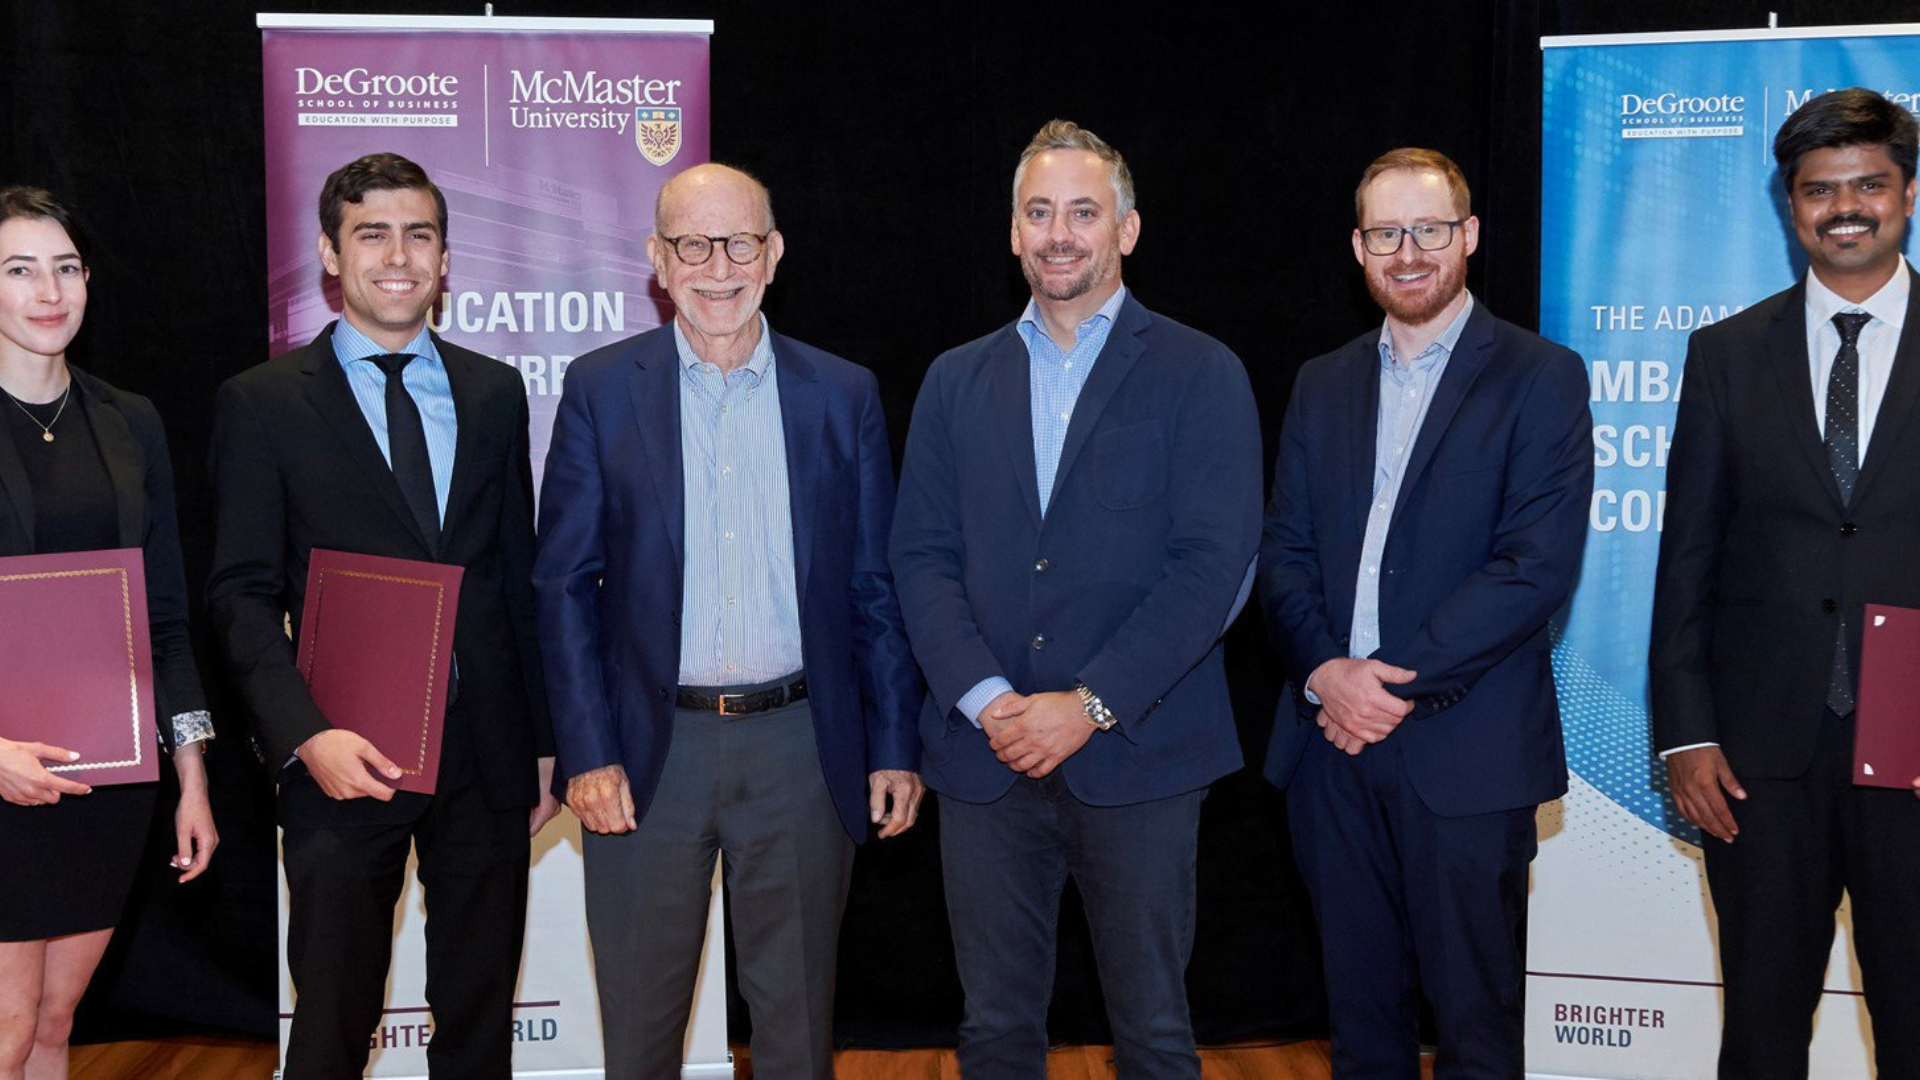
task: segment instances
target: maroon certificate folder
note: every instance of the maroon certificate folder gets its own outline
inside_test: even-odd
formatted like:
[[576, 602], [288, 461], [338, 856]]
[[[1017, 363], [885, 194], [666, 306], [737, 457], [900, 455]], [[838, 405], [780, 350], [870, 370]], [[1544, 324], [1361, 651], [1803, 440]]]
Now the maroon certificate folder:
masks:
[[462, 567], [347, 553], [315, 548], [312, 552], [296, 662], [318, 707], [332, 725], [363, 735], [403, 771], [400, 781], [383, 780], [400, 790], [431, 794], [435, 788], [453, 652], [453, 639]]
[[88, 785], [123, 784], [157, 780], [159, 747], [155, 727], [152, 664], [142, 552], [138, 549], [112, 550], [0, 558], [0, 698], [0, 737], [58, 745], [82, 755], [77, 762], [47, 765], [51, 770]]
[[1854, 784], [1906, 789], [1920, 776], [1920, 610], [1884, 605], [1865, 605], [1859, 691], [1856, 702]]

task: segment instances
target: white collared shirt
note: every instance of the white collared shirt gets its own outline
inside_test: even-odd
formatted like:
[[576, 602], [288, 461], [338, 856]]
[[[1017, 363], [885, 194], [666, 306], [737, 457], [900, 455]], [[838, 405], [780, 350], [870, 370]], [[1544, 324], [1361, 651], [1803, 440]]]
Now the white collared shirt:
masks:
[[1858, 438], [1859, 460], [1864, 465], [1877, 416], [1889, 382], [1908, 303], [1910, 280], [1905, 260], [1882, 288], [1862, 303], [1851, 303], [1833, 292], [1810, 271], [1806, 279], [1807, 347], [1816, 422], [1824, 437], [1827, 385], [1842, 339], [1832, 319], [1835, 314], [1858, 310], [1873, 316], [1856, 341], [1859, 357], [1858, 398]]

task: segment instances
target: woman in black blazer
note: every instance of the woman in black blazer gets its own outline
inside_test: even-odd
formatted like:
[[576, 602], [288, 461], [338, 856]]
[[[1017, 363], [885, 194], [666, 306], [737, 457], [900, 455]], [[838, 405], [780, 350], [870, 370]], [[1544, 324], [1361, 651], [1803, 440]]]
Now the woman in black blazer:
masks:
[[[182, 793], [175, 817], [177, 853], [171, 860], [185, 882], [203, 873], [217, 843], [200, 743], [213, 734], [189, 646], [185, 584], [176, 523], [171, 465], [160, 420], [151, 403], [69, 367], [65, 355], [85, 312], [87, 274], [67, 211], [43, 190], [18, 186], [0, 188], [0, 392], [0, 556], [135, 547], [143, 548], [161, 741], [171, 754]], [[118, 920], [144, 852], [158, 785], [89, 786], [44, 767], [75, 757], [58, 744], [0, 739], [0, 1079], [67, 1075], [67, 1041], [75, 1008]], [[58, 717], [12, 718], [13, 722], [46, 720], [49, 732], [58, 731]], [[7, 689], [0, 685], [0, 713], [8, 709]]]

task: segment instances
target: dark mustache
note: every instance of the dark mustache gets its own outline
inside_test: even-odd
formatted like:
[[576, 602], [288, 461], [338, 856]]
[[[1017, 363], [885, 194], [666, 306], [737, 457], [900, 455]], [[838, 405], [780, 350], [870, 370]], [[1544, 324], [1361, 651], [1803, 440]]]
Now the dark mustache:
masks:
[[1881, 221], [1877, 217], [1859, 212], [1849, 212], [1823, 221], [1818, 227], [1817, 232], [1823, 236], [1827, 234], [1834, 228], [1849, 225], [1863, 225], [1868, 227], [1870, 232], [1876, 233]]

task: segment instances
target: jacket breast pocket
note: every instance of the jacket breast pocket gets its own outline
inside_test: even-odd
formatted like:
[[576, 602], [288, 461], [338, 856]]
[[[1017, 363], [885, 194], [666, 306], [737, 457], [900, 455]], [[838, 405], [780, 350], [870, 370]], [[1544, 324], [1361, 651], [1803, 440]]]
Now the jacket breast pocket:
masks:
[[1101, 505], [1110, 510], [1127, 510], [1142, 507], [1161, 498], [1167, 486], [1168, 466], [1165, 438], [1159, 420], [1147, 420], [1097, 433], [1088, 449], [1093, 454], [1096, 494]]

